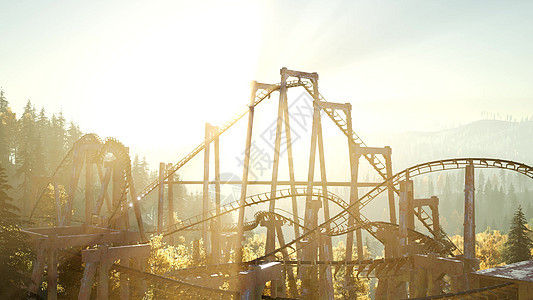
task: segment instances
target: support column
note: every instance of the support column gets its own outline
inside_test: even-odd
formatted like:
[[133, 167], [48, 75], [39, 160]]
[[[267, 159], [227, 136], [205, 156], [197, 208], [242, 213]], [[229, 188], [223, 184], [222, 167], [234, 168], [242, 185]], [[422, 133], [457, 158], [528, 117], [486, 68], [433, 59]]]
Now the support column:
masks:
[[107, 191], [109, 184], [111, 176], [112, 171], [112, 167], [109, 163], [105, 163], [105, 175], [101, 176], [100, 180], [101, 182], [101, 186], [96, 205], [94, 208], [93, 215], [99, 215], [101, 209], [103, 205], [104, 200], [106, 200], [107, 205], [108, 215], [112, 210], [112, 208], [109, 202], [109, 199]]
[[[284, 97], [284, 102], [283, 113], [285, 128], [286, 143], [288, 160], [288, 165], [291, 193], [295, 194], [296, 192], [295, 178], [292, 145], [291, 130], [289, 118], [287, 95], [286, 80], [288, 76], [286, 73], [287, 69], [282, 67], [281, 72], [282, 79], [281, 81], [282, 83], [280, 87], [280, 97]], [[294, 222], [293, 226], [295, 237], [296, 238], [300, 237], [300, 224], [298, 208], [297, 197], [293, 195], [292, 200], [292, 206], [293, 218]], [[297, 257], [301, 259], [301, 251], [297, 251]]]
[[48, 236], [50, 245], [48, 249], [48, 264], [47, 266], [48, 278], [47, 282], [48, 286], [48, 300], [57, 300], [57, 279], [58, 275], [57, 268], [57, 255], [55, 247], [57, 236], [56, 234], [52, 234]]
[[104, 245], [100, 246], [101, 254], [101, 258], [100, 263], [98, 269], [98, 277], [97, 298], [100, 299], [108, 299], [109, 287], [109, 264], [107, 260], [107, 254], [108, 246]]
[[[324, 147], [321, 120], [320, 115], [318, 121], [318, 147], [320, 167], [323, 196], [323, 202], [322, 204], [323, 208], [324, 220], [329, 220], [330, 218], [329, 204], [327, 194], [327, 181], [325, 159]], [[320, 271], [319, 276], [321, 284], [320, 293], [327, 299], [333, 300], [334, 296], [333, 281], [332, 276], [331, 265], [327, 264], [320, 267]], [[332, 253], [332, 242], [330, 236], [321, 236], [320, 248], [321, 260], [331, 261], [333, 260]], [[326, 225], [326, 231], [330, 228], [329, 224]]]
[[470, 161], [470, 164], [466, 166], [465, 171], [465, 191], [464, 189], [465, 197], [464, 222], [464, 258], [471, 259], [475, 258], [475, 219], [474, 184], [474, 167]]
[[[120, 272], [120, 299], [123, 300], [129, 300], [130, 298], [130, 288], [128, 276], [125, 272]], [[125, 258], [120, 260], [120, 265], [121, 265], [128, 268], [130, 267], [130, 262], [129, 258]]]
[[84, 160], [83, 159], [83, 153], [80, 153], [79, 145], [74, 147], [76, 147], [74, 151], [71, 176], [66, 206], [64, 212], [64, 216], [63, 217], [64, 221], [62, 225], [65, 226], [69, 226], [71, 221], [73, 203], [76, 189], [79, 179], [83, 165]]
[[123, 208], [123, 204], [121, 200], [123, 193], [124, 176], [122, 167], [118, 160], [113, 161], [113, 185], [112, 198], [114, 217], [114, 224], [115, 228], [120, 229], [125, 229], [127, 222], [126, 220], [127, 216], [127, 212]]
[[[218, 134], [214, 142], [214, 156], [215, 188], [215, 204], [216, 214], [220, 216], [221, 210], [221, 194], [220, 171], [220, 154], [219, 139]], [[213, 221], [214, 226], [212, 228], [212, 257], [215, 264], [220, 263], [221, 248], [220, 244], [220, 240], [221, 236], [220, 231], [221, 222], [220, 217], [216, 217]], [[219, 129], [219, 126], [215, 126], [211, 128], [213, 129], [214, 133], [218, 133]]]
[[241, 194], [239, 203], [240, 207], [237, 225], [236, 246], [236, 255], [235, 262], [242, 262], [242, 244], [244, 237], [244, 228], [243, 230], [244, 216], [245, 208], [244, 207], [247, 189], [248, 181], [249, 167], [250, 153], [252, 134], [254, 111], [254, 104], [257, 90], [258, 90], [256, 81], [253, 81], [251, 85], [251, 95], [249, 107], [249, 112], [246, 142], [245, 149], [245, 153], [243, 165], [243, 174], [242, 179]]
[[[280, 150], [281, 140], [281, 136], [283, 121], [283, 110], [285, 98], [284, 93], [280, 93], [280, 97], [278, 105], [278, 112], [277, 117], [274, 150], [273, 163], [272, 170], [271, 185], [270, 198], [274, 198], [276, 193], [279, 167]], [[275, 248], [275, 232], [277, 228], [268, 225], [266, 240], [265, 253], [271, 253]], [[280, 85], [280, 89], [286, 89], [286, 76], [283, 71], [281, 73], [282, 77]], [[274, 212], [275, 206], [275, 200], [271, 200], [269, 204], [269, 212]]]
[[86, 159], [85, 166], [86, 172], [85, 195], [85, 224], [90, 225], [92, 224], [92, 212], [94, 199], [93, 198], [93, 182], [92, 169], [93, 165], [90, 158], [90, 155], [86, 155]]
[[405, 180], [400, 182], [399, 221], [400, 255], [408, 255], [408, 247], [407, 247], [409, 243], [408, 238], [408, 229], [412, 229], [412, 225], [414, 222], [413, 207], [412, 200], [413, 182], [410, 180]]
[[29, 292], [33, 294], [38, 294], [41, 283], [41, 282], [43, 275], [45, 260], [45, 248], [42, 246], [38, 246], [37, 249], [36, 253], [36, 257], [33, 264], [33, 268], [31, 277], [31, 281], [29, 289]]
[[163, 220], [164, 190], [165, 168], [165, 163], [161, 162], [160, 161], [159, 170], [159, 183], [158, 196], [157, 217], [157, 233], [161, 235], [163, 228]]
[[62, 206], [60, 196], [59, 185], [57, 180], [54, 176], [53, 181], [54, 193], [54, 197], [56, 205], [57, 221], [58, 226], [63, 226], [62, 222], [63, 222], [61, 217], [62, 215]]
[[[358, 170], [360, 154], [360, 146], [354, 142], [351, 138], [348, 138], [349, 155], [350, 163], [351, 186], [350, 187], [350, 205], [354, 205], [354, 209], [353, 211], [358, 222], [360, 222], [359, 213], [360, 215], [360, 210], [358, 202]], [[346, 243], [346, 260], [353, 260], [353, 231], [348, 233], [347, 232]], [[361, 229], [356, 229], [356, 236], [358, 260], [359, 261], [363, 260], [362, 234]], [[352, 126], [351, 105], [345, 112], [347, 119], [347, 127], [352, 133], [353, 129]], [[349, 228], [353, 226], [355, 221], [351, 214], [348, 219], [348, 226]], [[349, 279], [351, 268], [347, 268], [346, 280]]]
[[392, 150], [389, 146], [385, 146], [385, 148], [387, 152], [385, 155], [386, 173], [387, 179], [390, 179], [387, 184], [388, 197], [389, 203], [390, 223], [394, 224], [398, 224], [397, 223], [395, 204], [395, 197], [394, 186], [392, 178], [393, 175], [392, 170]]
[[[318, 100], [318, 90], [317, 81], [313, 79], [313, 86], [314, 90], [313, 95], [314, 100], [313, 105], [314, 112], [313, 115], [313, 121], [311, 137], [311, 143], [309, 160], [307, 184], [307, 189], [308, 193], [312, 191], [315, 171], [315, 163], [318, 135], [320, 112], [320, 108], [317, 104]], [[317, 294], [317, 288], [316, 284], [317, 278], [317, 270], [316, 266], [302, 268], [304, 277], [302, 280], [302, 297], [311, 297]], [[321, 204], [319, 200], [313, 200], [312, 196], [308, 195], [306, 198], [304, 224], [305, 228], [316, 228], [318, 221], [318, 214]], [[316, 239], [312, 239], [307, 246], [303, 249], [302, 258], [307, 261], [313, 261], [317, 259], [317, 243]]]
[[81, 284], [78, 296], [78, 300], [89, 300], [90, 298], [91, 292], [93, 285], [97, 267], [96, 263], [86, 263], [83, 276], [81, 282]]
[[[209, 205], [209, 170], [210, 164], [209, 160], [210, 152], [210, 144], [209, 140], [211, 136], [211, 128], [210, 130], [211, 125], [207, 122], [205, 125], [205, 138], [204, 145], [205, 143], [204, 152], [204, 173], [203, 177], [204, 181], [203, 186], [203, 194], [202, 211], [203, 219], [206, 219], [208, 215]], [[208, 252], [208, 226], [207, 222], [202, 222], [202, 236], [204, 249], [206, 250], [206, 255]]]
[[[173, 228], [174, 224], [174, 185], [175, 184], [169, 183], [174, 181], [174, 174], [169, 174], [167, 187], [168, 191], [168, 196], [167, 194], [168, 202], [168, 226], [169, 228]], [[172, 234], [168, 236], [168, 241], [170, 245], [174, 245], [174, 235]], [[171, 170], [172, 164], [170, 163], [168, 164], [167, 165], [167, 169]]]

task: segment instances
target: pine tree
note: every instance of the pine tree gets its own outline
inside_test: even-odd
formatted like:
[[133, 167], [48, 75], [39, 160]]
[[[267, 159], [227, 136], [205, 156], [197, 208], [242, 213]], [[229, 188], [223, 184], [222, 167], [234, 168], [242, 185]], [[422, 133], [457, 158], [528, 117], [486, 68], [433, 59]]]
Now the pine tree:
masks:
[[7, 192], [11, 187], [7, 182], [4, 168], [0, 164], [0, 264], [1, 268], [0, 277], [0, 298], [5, 299], [22, 299], [25, 293], [24, 287], [27, 283], [28, 274], [23, 274], [29, 272], [28, 263], [31, 259], [25, 235], [19, 230], [23, 223], [17, 213], [19, 209], [11, 203], [12, 201]]
[[3, 90], [0, 90], [0, 163], [7, 169], [7, 173], [11, 173], [13, 165], [14, 159], [13, 157], [15, 153], [15, 139], [17, 128], [17, 122], [15, 113], [13, 113], [9, 107], [9, 104], [6, 98], [5, 98]]
[[510, 228], [508, 239], [504, 246], [503, 252], [502, 254], [503, 258], [507, 264], [532, 259], [531, 255], [530, 250], [533, 246], [533, 242], [527, 233], [532, 231], [526, 227], [526, 220], [522, 210], [521, 206], [518, 206], [518, 209], [514, 215]]
[[83, 134], [78, 125], [73, 121], [72, 120], [69, 124], [69, 128], [67, 132], [67, 150], [73, 147], [76, 142], [80, 139]]
[[23, 213], [28, 213], [30, 202], [31, 185], [34, 174], [35, 164], [36, 162], [35, 151], [37, 147], [35, 144], [38, 140], [36, 136], [36, 120], [35, 109], [32, 105], [29, 99], [24, 110], [23, 116], [19, 120], [19, 126], [20, 130], [18, 135], [16, 163], [17, 167], [16, 172], [16, 176], [22, 178], [22, 183], [17, 187], [23, 192], [22, 201]]

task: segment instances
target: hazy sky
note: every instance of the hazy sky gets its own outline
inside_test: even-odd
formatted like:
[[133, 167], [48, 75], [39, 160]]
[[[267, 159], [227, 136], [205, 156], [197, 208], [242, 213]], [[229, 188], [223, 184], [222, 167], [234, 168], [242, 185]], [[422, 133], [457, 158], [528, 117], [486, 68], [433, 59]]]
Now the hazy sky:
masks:
[[482, 112], [511, 114], [518, 118], [533, 115], [533, 2], [525, 1], [173, 1], [0, 1], [0, 83], [13, 109], [19, 114], [28, 98], [40, 109], [43, 105], [50, 113], [60, 111], [80, 124], [82, 130], [115, 137], [141, 154], [158, 155], [164, 161], [174, 161], [201, 141], [205, 122], [222, 123], [249, 102], [249, 81], [278, 82], [280, 67], [320, 73], [320, 90], [329, 101], [353, 103], [355, 131], [434, 130], [480, 119]]

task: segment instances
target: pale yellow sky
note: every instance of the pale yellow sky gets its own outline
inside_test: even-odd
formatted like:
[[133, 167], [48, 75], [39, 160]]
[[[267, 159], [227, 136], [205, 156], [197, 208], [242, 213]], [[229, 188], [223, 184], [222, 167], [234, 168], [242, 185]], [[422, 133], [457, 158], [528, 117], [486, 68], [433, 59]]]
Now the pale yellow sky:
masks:
[[[533, 8], [530, 2], [465, 1], [289, 1], [78, 1], [0, 1], [0, 83], [13, 109], [19, 113], [29, 98], [39, 108], [44, 106], [50, 113], [59, 111], [78, 122], [83, 130], [117, 138], [137, 153], [149, 156], [153, 163], [160, 160], [174, 162], [190, 150], [202, 139], [205, 122], [222, 123], [249, 102], [249, 81], [277, 82], [280, 67], [320, 73], [320, 91], [331, 101], [352, 103], [356, 131], [434, 130], [480, 119], [483, 112], [511, 114], [518, 118], [533, 115], [533, 86], [530, 82], [533, 74]], [[275, 118], [275, 108], [269, 116], [265, 107], [265, 123]]]

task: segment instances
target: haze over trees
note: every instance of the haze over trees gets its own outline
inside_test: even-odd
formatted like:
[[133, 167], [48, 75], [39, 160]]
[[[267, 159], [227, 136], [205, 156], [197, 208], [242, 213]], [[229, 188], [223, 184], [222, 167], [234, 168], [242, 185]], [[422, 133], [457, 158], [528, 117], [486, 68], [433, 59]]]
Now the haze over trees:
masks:
[[[11, 109], [4, 92], [0, 90], [0, 239], [0, 265], [6, 265], [6, 272], [0, 272], [0, 290], [20, 293], [22, 287], [27, 284], [23, 275], [31, 269], [31, 256], [18, 229], [32, 208], [32, 200], [42, 188], [39, 178], [51, 176], [65, 155], [83, 134], [78, 125], [73, 121], [67, 121], [61, 112], [50, 114], [44, 108], [38, 109], [28, 100], [21, 115], [17, 116]], [[480, 259], [481, 269], [530, 258], [531, 234], [526, 224], [533, 216], [531, 201], [533, 191], [530, 181], [522, 175], [504, 171], [476, 170], [476, 213], [477, 245], [476, 256]], [[516, 141], [530, 132], [532, 121], [528, 119], [520, 122], [498, 121], [490, 123], [491, 132], [484, 132], [485, 138], [481, 140], [476, 139], [466, 146], [459, 148], [460, 142], [450, 143], [444, 151], [439, 142], [454, 140], [454, 136], [462, 137], [481, 132], [477, 124], [440, 133], [412, 135], [408, 140], [415, 141], [408, 145], [389, 143], [377, 143], [378, 145], [391, 144], [394, 150], [393, 162], [396, 169], [410, 165], [415, 156], [418, 162], [438, 158], [455, 157], [462, 153], [477, 152], [484, 145], [496, 141], [498, 136], [505, 135], [506, 148], [511, 154], [502, 158], [525, 157], [526, 163], [533, 160], [523, 149], [524, 145]], [[438, 196], [441, 204], [439, 208], [442, 226], [449, 235], [462, 234], [462, 215], [464, 204], [464, 175], [461, 171], [433, 174], [415, 179], [415, 193], [421, 197]], [[176, 239], [176, 245], [169, 245], [160, 237], [151, 237], [152, 251], [150, 270], [157, 274], [164, 274], [168, 271], [205, 264], [210, 259], [202, 249], [199, 233], [188, 233]], [[176, 185], [174, 191], [177, 211], [174, 215], [176, 221], [200, 214], [202, 196], [199, 192], [189, 193], [183, 185]], [[67, 297], [76, 294], [81, 270], [79, 260], [71, 257], [61, 257], [59, 284], [63, 287], [62, 296]], [[368, 281], [355, 276], [347, 283], [342, 268], [337, 277], [344, 278], [335, 283], [335, 292], [339, 299], [353, 295], [364, 297], [374, 289]], [[145, 157], [133, 156], [132, 163], [132, 172], [137, 189], [143, 188], [157, 177], [157, 173], [151, 170]], [[264, 237], [257, 232], [248, 232], [245, 256], [249, 258], [261, 256], [264, 251]], [[37, 221], [54, 227], [53, 204], [53, 192], [49, 186], [43, 196], [45, 205], [40, 207], [37, 215], [43, 218]], [[154, 225], [156, 208], [154, 192], [141, 204], [148, 230]], [[334, 248], [335, 259], [341, 260], [344, 246], [342, 242], [336, 241]], [[382, 249], [378, 245], [367, 252], [369, 258], [383, 257]], [[495, 146], [493, 157], [503, 156], [504, 150]], [[382, 216], [382, 211], [376, 212], [370, 211], [368, 217], [373, 220], [375, 215]], [[60, 185], [62, 200], [66, 197], [66, 190]], [[453, 239], [461, 245], [461, 236]], [[361, 174], [362, 179], [373, 175]], [[235, 222], [229, 218], [223, 222]]]

